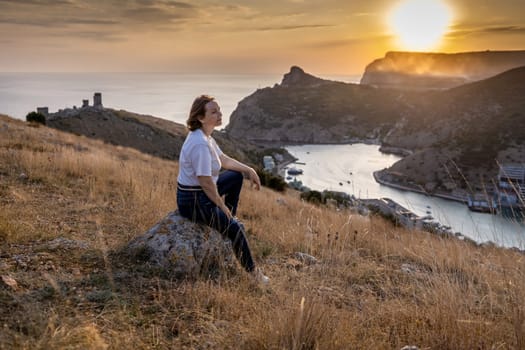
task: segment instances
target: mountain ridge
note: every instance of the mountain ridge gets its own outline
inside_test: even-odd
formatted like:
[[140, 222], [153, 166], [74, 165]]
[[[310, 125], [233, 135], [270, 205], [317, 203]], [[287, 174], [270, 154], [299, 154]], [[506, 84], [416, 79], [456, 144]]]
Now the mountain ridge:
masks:
[[[525, 131], [525, 103], [521, 96], [525, 95], [525, 67], [518, 67], [484, 80], [445, 90], [425, 91], [408, 91], [329, 81], [306, 85], [296, 84], [280, 85], [258, 90], [240, 102], [237, 109], [233, 112], [226, 130], [232, 137], [244, 137], [253, 142], [302, 143], [324, 143], [375, 142], [383, 145], [412, 151], [412, 156], [404, 158], [394, 169], [420, 185], [426, 185], [430, 180], [442, 184], [449, 181], [450, 175], [430, 168], [441, 169], [443, 161], [450, 160], [475, 188], [481, 186], [480, 178], [487, 180], [497, 173], [497, 162], [523, 162]], [[409, 169], [421, 168], [419, 155], [426, 152], [440, 155], [427, 166], [426, 174], [417, 175]], [[459, 176], [452, 179], [465, 188], [464, 181], [459, 181]], [[299, 69], [287, 74], [302, 74]], [[294, 81], [302, 81], [299, 76]]]
[[525, 51], [521, 50], [509, 51], [488, 51], [481, 51], [450, 53], [418, 52], [411, 52], [393, 51], [387, 52], [383, 58], [379, 58], [368, 64], [361, 80], [361, 84], [373, 85], [380, 87], [388, 87], [400, 89], [437, 89], [450, 88], [474, 81], [482, 80], [514, 68], [525, 65]]

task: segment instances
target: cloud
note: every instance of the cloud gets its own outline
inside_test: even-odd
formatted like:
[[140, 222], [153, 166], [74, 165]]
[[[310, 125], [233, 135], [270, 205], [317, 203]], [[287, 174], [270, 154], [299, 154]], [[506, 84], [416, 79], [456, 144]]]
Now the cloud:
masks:
[[344, 47], [360, 44], [372, 42], [381, 42], [389, 39], [392, 36], [384, 35], [379, 35], [375, 36], [371, 36], [359, 38], [355, 38], [336, 40], [328, 40], [320, 42], [317, 42], [305, 45], [303, 46], [309, 48], [328, 49]]
[[149, 7], [139, 7], [125, 10], [122, 14], [122, 20], [130, 20], [134, 22], [145, 23], [153, 23], [167, 22], [175, 20], [180, 20], [192, 17], [193, 16], [182, 13], [170, 11], [165, 8]]
[[9, 4], [24, 5], [36, 5], [45, 6], [66, 5], [72, 5], [73, 3], [72, 1], [68, 0], [0, 0], [0, 6], [5, 3]]
[[63, 27], [69, 25], [115, 25], [120, 23], [114, 20], [103, 20], [88, 18], [57, 18], [53, 17], [37, 18], [14, 18], [0, 17], [0, 23], [9, 24], [22, 25], [42, 27]]
[[[97, 41], [110, 42], [115, 42], [124, 41], [125, 38], [116, 33], [112, 32], [88, 31], [73, 31], [68, 33], [63, 36], [85, 39]], [[60, 36], [59, 34], [55, 36]]]
[[275, 31], [292, 30], [303, 29], [314, 28], [333, 27], [336, 25], [318, 24], [312, 24], [310, 25], [291, 25], [273, 26], [253, 28], [253, 30], [260, 31]]
[[488, 26], [475, 28], [471, 28], [461, 29], [461, 27], [455, 27], [451, 32], [447, 34], [448, 37], [453, 38], [468, 36], [473, 35], [496, 34], [525, 34], [525, 26], [507, 25], [505, 26]]
[[508, 34], [515, 33], [520, 34], [525, 33], [525, 27], [519, 26], [501, 26], [499, 27], [491, 27], [485, 28], [484, 27], [483, 32], [490, 33], [504, 33]]
[[[81, 37], [90, 38], [92, 33], [102, 32], [106, 40], [117, 40], [111, 33], [107, 34], [108, 27], [113, 27], [111, 31], [130, 32], [143, 30], [144, 25], [151, 29], [166, 28], [171, 28], [171, 31], [177, 30], [174, 25], [195, 17], [199, 15], [197, 8], [192, 4], [180, 1], [158, 0], [132, 0], [124, 2], [120, 0], [34, 0], [0, 0], [0, 24], [31, 28], [29, 27], [45, 28], [51, 30], [58, 28], [66, 29], [76, 27], [86, 30]], [[21, 31], [13, 26], [9, 31], [15, 33]], [[38, 6], [38, 10], [31, 7]]]

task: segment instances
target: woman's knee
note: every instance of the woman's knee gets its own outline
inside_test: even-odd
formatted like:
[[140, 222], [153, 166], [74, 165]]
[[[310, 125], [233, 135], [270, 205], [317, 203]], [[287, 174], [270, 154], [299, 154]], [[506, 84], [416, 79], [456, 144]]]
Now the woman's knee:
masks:
[[242, 173], [237, 171], [231, 171], [231, 173], [230, 177], [231, 181], [236, 183], [240, 183], [242, 184], [244, 177]]

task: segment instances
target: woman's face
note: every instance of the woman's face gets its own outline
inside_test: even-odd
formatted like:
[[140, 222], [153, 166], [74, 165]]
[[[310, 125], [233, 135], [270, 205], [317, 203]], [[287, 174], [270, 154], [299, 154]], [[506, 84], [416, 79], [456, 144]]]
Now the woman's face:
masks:
[[209, 128], [213, 128], [222, 124], [222, 114], [219, 105], [214, 101], [209, 101], [205, 106], [205, 115], [199, 119], [204, 127]]

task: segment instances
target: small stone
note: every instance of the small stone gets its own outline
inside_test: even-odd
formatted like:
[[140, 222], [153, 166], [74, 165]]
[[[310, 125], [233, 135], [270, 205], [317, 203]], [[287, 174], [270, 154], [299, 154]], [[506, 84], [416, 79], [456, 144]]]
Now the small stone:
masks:
[[280, 205], [284, 205], [283, 206], [287, 204], [285, 200], [283, 198], [279, 198], [275, 201]]
[[295, 254], [295, 258], [304, 263], [308, 265], [310, 265], [318, 263], [318, 259], [311, 255], [301, 252], [296, 252]]
[[404, 272], [408, 274], [412, 274], [417, 272], [418, 270], [417, 268], [410, 264], [404, 263], [403, 265], [402, 263], [401, 270]]
[[406, 346], [405, 346], [399, 350], [420, 350], [419, 347], [412, 345], [408, 345]]
[[18, 285], [16, 280], [8, 275], [2, 275], [1, 278], [4, 284], [5, 284], [11, 288], [11, 289], [16, 290], [18, 289]]
[[18, 178], [20, 179], [18, 180], [24, 180], [24, 181], [28, 179], [28, 175], [24, 173], [21, 173]]

